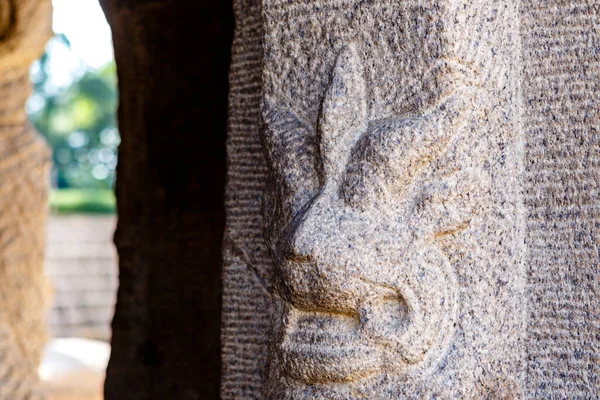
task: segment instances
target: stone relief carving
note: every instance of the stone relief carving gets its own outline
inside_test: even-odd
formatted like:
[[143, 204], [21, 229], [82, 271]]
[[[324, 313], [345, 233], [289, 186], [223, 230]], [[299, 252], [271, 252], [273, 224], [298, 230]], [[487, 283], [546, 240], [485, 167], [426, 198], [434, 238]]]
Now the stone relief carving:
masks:
[[464, 127], [471, 119], [478, 88], [461, 79], [435, 103], [423, 110], [380, 120], [369, 120], [368, 95], [361, 56], [351, 42], [338, 54], [319, 112], [317, 126], [312, 126], [284, 106], [263, 105], [264, 120], [263, 137], [272, 179], [265, 195], [266, 238], [274, 260], [274, 333], [270, 379], [283, 391], [269, 395], [274, 398], [334, 397], [352, 391], [354, 382], [383, 379], [418, 367], [425, 374], [443, 357], [455, 332], [459, 303], [456, 274], [440, 242], [467, 229], [477, 204], [475, 193], [487, 187], [486, 174], [474, 168], [457, 169], [448, 159], [458, 157], [456, 144], [470, 131]]
[[266, 0], [239, 9], [230, 109], [228, 229], [224, 269], [223, 398], [325, 399], [441, 399], [522, 398], [524, 356], [522, 340], [525, 317], [523, 301], [525, 278], [521, 192], [522, 154], [518, 0], [500, 3], [489, 0], [370, 0], [357, 2], [344, 0]]

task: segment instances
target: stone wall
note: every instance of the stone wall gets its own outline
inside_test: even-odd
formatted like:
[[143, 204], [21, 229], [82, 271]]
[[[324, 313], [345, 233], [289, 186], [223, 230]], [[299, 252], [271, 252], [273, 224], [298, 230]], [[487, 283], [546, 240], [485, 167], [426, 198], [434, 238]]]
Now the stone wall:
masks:
[[52, 287], [52, 304], [48, 316], [49, 334], [54, 337], [80, 337], [105, 341], [109, 341], [111, 336], [110, 327], [112, 320], [116, 298], [117, 280], [117, 255], [112, 241], [116, 222], [116, 216], [73, 215], [67, 216], [54, 215], [49, 218], [47, 230], [47, 244], [45, 270]]

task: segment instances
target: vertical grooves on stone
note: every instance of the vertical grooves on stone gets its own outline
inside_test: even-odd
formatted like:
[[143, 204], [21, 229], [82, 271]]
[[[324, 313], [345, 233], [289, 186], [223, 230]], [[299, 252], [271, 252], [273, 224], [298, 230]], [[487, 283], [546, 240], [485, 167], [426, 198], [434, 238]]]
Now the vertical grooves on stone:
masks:
[[262, 58], [262, 24], [259, 6], [249, 1], [235, 1], [236, 26], [230, 71], [229, 123], [227, 148], [228, 154], [228, 181], [226, 193], [226, 230], [224, 246], [222, 340], [223, 371], [221, 393], [222, 399], [261, 398], [262, 378], [266, 372], [267, 333], [270, 328], [270, 297], [266, 296], [261, 273], [268, 270], [271, 262], [264, 244], [261, 213], [262, 195], [267, 172], [258, 129], [261, 88]]
[[37, 372], [34, 365], [30, 365], [24, 360], [23, 355], [19, 350], [19, 346], [15, 341], [14, 334], [6, 323], [7, 317], [5, 313], [0, 312], [0, 399], [28, 400], [37, 398], [35, 392], [39, 391]]
[[37, 370], [45, 342], [46, 281], [43, 268], [49, 163], [49, 153], [45, 144], [26, 121], [24, 103], [30, 91], [27, 70], [0, 81], [0, 399], [14, 400], [31, 399], [39, 397]]
[[529, 396], [536, 398], [568, 398], [572, 399], [595, 398], [600, 395], [600, 270], [598, 266], [600, 229], [600, 115], [598, 109], [600, 101], [600, 5], [594, 0], [579, 1], [559, 0], [545, 2], [526, 0], [523, 4], [523, 28], [526, 147], [526, 205], [528, 209], [528, 256], [530, 305], [528, 336], [528, 376]]

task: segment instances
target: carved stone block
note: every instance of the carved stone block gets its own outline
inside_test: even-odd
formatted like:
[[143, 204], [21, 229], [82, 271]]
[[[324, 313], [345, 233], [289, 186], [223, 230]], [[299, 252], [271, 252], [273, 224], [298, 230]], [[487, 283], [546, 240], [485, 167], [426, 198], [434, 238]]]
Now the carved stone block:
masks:
[[[519, 181], [523, 167], [519, 66], [518, 3], [513, 2], [429, 0], [423, 1], [288, 1], [264, 0], [257, 36], [262, 38], [260, 128], [254, 131], [258, 119], [247, 119], [246, 144], [261, 137], [267, 169], [245, 164], [265, 186], [261, 218], [257, 213], [257, 196], [245, 216], [262, 223], [270, 258], [265, 260], [263, 240], [242, 235], [236, 224], [243, 219], [229, 213], [226, 253], [224, 304], [224, 398], [261, 397], [276, 399], [435, 398], [521, 398], [523, 387], [524, 282], [522, 204]], [[231, 147], [239, 126], [230, 129], [230, 160], [250, 159], [251, 151]], [[234, 354], [226, 350], [246, 338], [254, 338], [251, 352]], [[270, 328], [253, 328], [242, 315], [272, 319]], [[241, 101], [243, 85], [233, 80], [231, 101]], [[234, 115], [258, 112], [258, 103], [244, 103], [245, 109], [234, 109]], [[238, 39], [250, 19], [238, 18]], [[244, 2], [236, 11], [247, 18], [249, 6]], [[252, 388], [235, 386], [236, 382], [253, 382]]]

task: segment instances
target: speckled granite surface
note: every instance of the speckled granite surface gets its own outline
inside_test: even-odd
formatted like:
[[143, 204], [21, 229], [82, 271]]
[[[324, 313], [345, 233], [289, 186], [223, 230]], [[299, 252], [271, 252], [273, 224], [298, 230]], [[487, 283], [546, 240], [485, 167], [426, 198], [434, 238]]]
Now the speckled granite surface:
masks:
[[259, 1], [233, 1], [236, 18], [236, 28], [233, 45], [230, 72], [230, 109], [227, 146], [228, 156], [228, 180], [226, 192], [226, 205], [227, 221], [224, 241], [222, 338], [223, 375], [221, 385], [221, 395], [223, 399], [260, 398], [262, 391], [262, 380], [266, 373], [268, 356], [267, 352], [270, 328], [271, 300], [268, 290], [272, 265], [264, 240], [261, 211], [262, 199], [267, 173], [259, 132], [259, 116], [262, 57], [262, 27]]
[[542, 1], [524, 0], [522, 8], [523, 59], [525, 106], [526, 167], [527, 243], [529, 310], [527, 337], [527, 392], [529, 397], [549, 399], [600, 399], [600, 223], [600, 5], [596, 0], [578, 1]]
[[[233, 55], [229, 149], [228, 240], [225, 248], [223, 349], [224, 363], [223, 398], [501, 398], [590, 399], [600, 397], [600, 333], [598, 228], [599, 172], [599, 124], [600, 5], [593, 0], [560, 0], [548, 2], [436, 1], [288, 1], [236, 2], [237, 34]], [[436, 176], [449, 165], [453, 182], [436, 193]], [[401, 247], [404, 239], [415, 244], [412, 248]]]
[[237, 30], [231, 74], [228, 209], [224, 277], [223, 351], [224, 363], [222, 398], [522, 398], [525, 360], [522, 343], [525, 332], [524, 286], [525, 278], [521, 189], [523, 150], [521, 118], [519, 13], [517, 1], [498, 5], [489, 1], [449, 2], [432, 1], [302, 2], [264, 1], [260, 4], [237, 1]]

